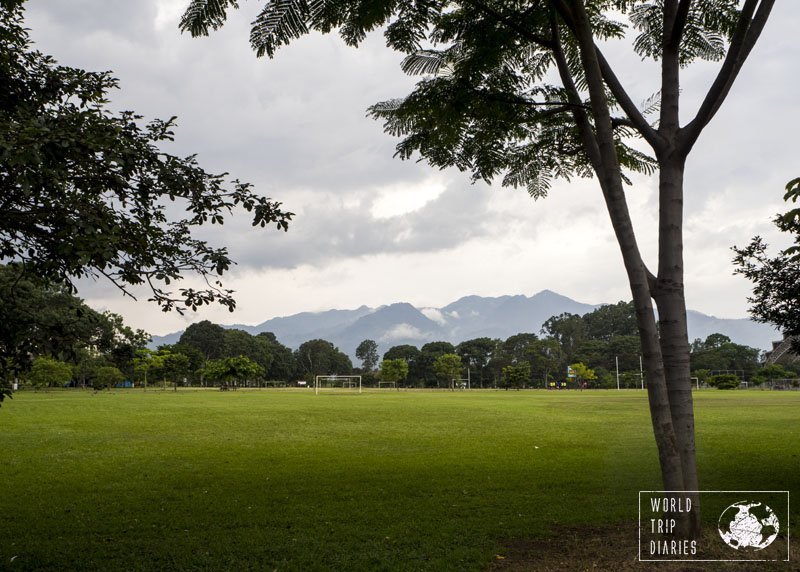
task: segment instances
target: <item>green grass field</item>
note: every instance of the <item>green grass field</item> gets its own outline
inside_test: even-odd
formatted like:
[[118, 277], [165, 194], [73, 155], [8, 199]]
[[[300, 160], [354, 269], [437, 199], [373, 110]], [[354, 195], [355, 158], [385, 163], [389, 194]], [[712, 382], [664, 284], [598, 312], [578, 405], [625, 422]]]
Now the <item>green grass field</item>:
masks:
[[[0, 409], [0, 569], [19, 570], [482, 570], [502, 548], [504, 540], [549, 535], [554, 526], [636, 522], [638, 490], [661, 488], [645, 394], [637, 391], [533, 392], [382, 392], [313, 395], [310, 391], [168, 392], [119, 392], [106, 393], [76, 392], [19, 393]], [[704, 391], [696, 395], [700, 476], [703, 489], [800, 491], [800, 392]], [[792, 520], [799, 523], [800, 513], [794, 507]]]

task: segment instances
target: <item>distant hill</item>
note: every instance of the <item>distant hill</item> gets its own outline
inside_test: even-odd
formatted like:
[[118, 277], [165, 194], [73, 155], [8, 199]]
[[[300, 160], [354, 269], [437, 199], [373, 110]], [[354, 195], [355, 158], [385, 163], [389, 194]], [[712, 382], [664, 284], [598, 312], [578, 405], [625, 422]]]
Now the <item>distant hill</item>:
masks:
[[[432, 341], [448, 341], [454, 344], [477, 337], [506, 338], [517, 333], [528, 332], [539, 334], [543, 323], [552, 316], [567, 312], [582, 315], [600, 306], [581, 303], [546, 289], [529, 297], [522, 295], [493, 297], [467, 296], [440, 308], [419, 308], [404, 302], [373, 308], [362, 306], [353, 310], [331, 310], [320, 312], [305, 312], [289, 316], [273, 318], [257, 325], [228, 325], [223, 327], [244, 329], [250, 333], [273, 332], [280, 342], [294, 349], [309, 339], [321, 338], [331, 342], [355, 360], [355, 349], [363, 339], [373, 339], [378, 343], [380, 356], [392, 346], [403, 344], [419, 346]], [[773, 327], [745, 319], [723, 319], [690, 310], [687, 316], [690, 341], [696, 338], [704, 338], [713, 333], [721, 333], [731, 338], [734, 342], [765, 350], [771, 348], [771, 342], [782, 337]], [[176, 332], [165, 336], [154, 336], [151, 346], [176, 343], [183, 332]]]

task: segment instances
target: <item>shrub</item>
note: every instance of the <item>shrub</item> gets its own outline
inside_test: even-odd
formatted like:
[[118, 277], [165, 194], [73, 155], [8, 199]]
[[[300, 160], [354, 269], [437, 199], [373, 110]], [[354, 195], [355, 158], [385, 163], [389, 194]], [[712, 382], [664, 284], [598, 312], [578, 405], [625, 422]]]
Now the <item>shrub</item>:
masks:
[[706, 382], [709, 385], [718, 389], [735, 389], [739, 387], [740, 383], [740, 379], [735, 374], [719, 374], [707, 378]]

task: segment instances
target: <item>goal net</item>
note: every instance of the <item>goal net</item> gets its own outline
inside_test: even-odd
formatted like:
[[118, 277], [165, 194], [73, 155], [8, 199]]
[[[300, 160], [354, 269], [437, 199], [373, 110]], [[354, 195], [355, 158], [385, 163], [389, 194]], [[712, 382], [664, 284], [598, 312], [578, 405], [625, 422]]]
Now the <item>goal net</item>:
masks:
[[362, 392], [361, 376], [329, 375], [320, 375], [315, 377], [315, 394], [317, 394], [322, 390], [346, 390]]
[[378, 388], [381, 389], [385, 388], [392, 389], [396, 389], [396, 382], [392, 381], [379, 381], [378, 384]]

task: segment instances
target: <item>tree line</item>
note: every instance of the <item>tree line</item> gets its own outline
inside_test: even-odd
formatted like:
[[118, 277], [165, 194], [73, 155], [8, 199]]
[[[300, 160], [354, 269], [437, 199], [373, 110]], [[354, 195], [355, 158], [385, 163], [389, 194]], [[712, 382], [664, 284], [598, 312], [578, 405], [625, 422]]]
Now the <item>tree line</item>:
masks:
[[[7, 369], [21, 371], [16, 377], [35, 388], [68, 385], [99, 388], [130, 385], [143, 387], [288, 385], [303, 381], [310, 385], [316, 375], [361, 375], [364, 386], [375, 385], [382, 381], [408, 387], [453, 389], [468, 385], [475, 388], [617, 387], [640, 387], [647, 382], [640, 366], [641, 351], [632, 302], [606, 305], [582, 316], [566, 313], [549, 318], [538, 333], [519, 333], [505, 339], [480, 337], [453, 344], [446, 341], [432, 341], [419, 347], [407, 344], [392, 346], [380, 358], [375, 340], [363, 340], [354, 351], [361, 367], [355, 367], [347, 354], [325, 339], [309, 339], [294, 350], [281, 343], [273, 333], [264, 332], [253, 335], [241, 329], [227, 328], [206, 320], [188, 326], [177, 343], [148, 349], [149, 334], [126, 326], [119, 315], [94, 311], [66, 288], [24, 273], [18, 265], [0, 266], [0, 292], [5, 303], [0, 308], [0, 351]], [[759, 350], [735, 343], [720, 333], [691, 343], [691, 369], [698, 382], [721, 387], [734, 387], [743, 379], [752, 383], [797, 377], [797, 369], [776, 365], [762, 367]]]

